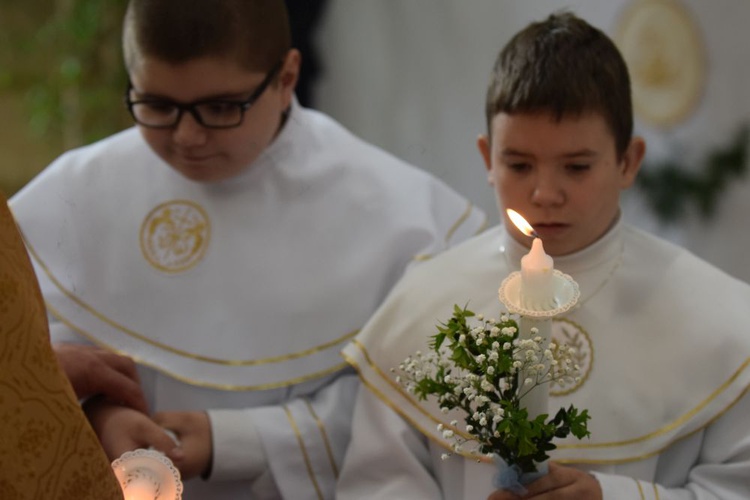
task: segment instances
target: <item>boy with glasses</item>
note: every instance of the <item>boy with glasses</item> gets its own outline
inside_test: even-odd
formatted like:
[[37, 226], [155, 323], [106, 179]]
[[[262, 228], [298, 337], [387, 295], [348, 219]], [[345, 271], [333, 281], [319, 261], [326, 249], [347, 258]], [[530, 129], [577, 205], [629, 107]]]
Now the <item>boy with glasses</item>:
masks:
[[[740, 500], [750, 498], [750, 363], [750, 287], [674, 245], [631, 227], [620, 218], [619, 193], [633, 184], [645, 152], [645, 142], [634, 134], [628, 70], [616, 46], [605, 34], [571, 13], [558, 13], [531, 24], [513, 37], [497, 57], [486, 96], [487, 133], [477, 141], [500, 211], [517, 210], [532, 225], [559, 270], [574, 277], [581, 293], [577, 306], [552, 320], [552, 340], [560, 345], [574, 346], [581, 377], [542, 383], [536, 390], [549, 390], [548, 415], [555, 416], [560, 408], [588, 409], [590, 439], [556, 439], [547, 474], [526, 485], [526, 494], [495, 490], [494, 479], [498, 472], [490, 457], [473, 452], [473, 441], [445, 460], [440, 457], [451, 452], [455, 436], [467, 436], [463, 412], [442, 412], [436, 400], [425, 401], [396, 384], [390, 371], [419, 350], [426, 353], [439, 321], [448, 321], [455, 303], [489, 319], [503, 314], [497, 291], [503, 279], [518, 269], [532, 242], [504, 216], [504, 223], [425, 264], [404, 277], [358, 337], [344, 352], [364, 380], [355, 408], [351, 438], [337, 492], [337, 500], [373, 498], [589, 500], [656, 499]], [[502, 435], [511, 414], [498, 415], [491, 431]]]
[[[132, 448], [154, 446], [168, 453], [188, 481], [183, 498], [330, 498], [348, 439], [352, 404], [359, 383], [338, 354], [341, 348], [365, 322], [407, 267], [479, 231], [485, 217], [440, 181], [359, 140], [325, 115], [301, 108], [293, 99], [301, 55], [290, 47], [288, 23], [282, 0], [131, 0], [124, 24], [124, 54], [130, 80], [124, 100], [138, 126], [62, 156], [11, 201], [34, 259], [53, 322], [52, 340], [90, 341], [134, 358], [140, 365], [144, 390], [157, 414], [150, 416], [97, 399], [87, 403], [87, 413], [111, 459]], [[177, 448], [164, 429], [176, 435]]]

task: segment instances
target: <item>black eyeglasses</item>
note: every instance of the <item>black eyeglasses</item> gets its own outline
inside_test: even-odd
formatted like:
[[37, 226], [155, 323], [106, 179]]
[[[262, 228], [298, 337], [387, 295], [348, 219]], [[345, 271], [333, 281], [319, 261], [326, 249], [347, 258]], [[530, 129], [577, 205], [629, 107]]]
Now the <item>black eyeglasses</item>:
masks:
[[183, 104], [163, 99], [144, 99], [135, 101], [131, 99], [132, 84], [129, 83], [125, 96], [125, 103], [135, 122], [143, 126], [151, 128], [171, 128], [177, 125], [185, 111], [189, 112], [199, 124], [205, 127], [218, 129], [236, 127], [242, 124], [245, 113], [261, 96], [281, 69], [283, 61], [279, 61], [268, 73], [264, 79], [253, 93], [245, 100], [209, 99]]

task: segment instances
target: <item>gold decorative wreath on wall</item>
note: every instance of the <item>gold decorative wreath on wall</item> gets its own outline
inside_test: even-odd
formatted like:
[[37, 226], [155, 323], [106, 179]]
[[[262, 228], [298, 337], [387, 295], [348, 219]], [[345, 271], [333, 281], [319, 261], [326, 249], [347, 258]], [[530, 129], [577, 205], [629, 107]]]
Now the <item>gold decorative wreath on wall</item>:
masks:
[[703, 37], [697, 24], [691, 14], [679, 0], [635, 0], [626, 7], [619, 19], [615, 35], [615, 39], [628, 65], [631, 77], [634, 109], [637, 116], [644, 122], [657, 127], [668, 128], [683, 122], [695, 109], [703, 94], [706, 78], [706, 54]]

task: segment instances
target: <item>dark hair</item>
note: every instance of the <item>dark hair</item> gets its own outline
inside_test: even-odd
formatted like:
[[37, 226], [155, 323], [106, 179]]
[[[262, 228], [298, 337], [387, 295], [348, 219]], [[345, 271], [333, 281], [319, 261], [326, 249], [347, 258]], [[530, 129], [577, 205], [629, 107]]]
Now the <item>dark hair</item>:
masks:
[[625, 153], [633, 133], [633, 116], [629, 76], [626, 64], [612, 40], [605, 34], [569, 12], [559, 12], [551, 15], [544, 21], [533, 23], [515, 35], [502, 50], [496, 60], [486, 98], [486, 116], [489, 131], [493, 117], [500, 113], [551, 112], [557, 121], [566, 116], [595, 112], [602, 114], [614, 137], [618, 158]]
[[235, 61], [247, 70], [267, 71], [279, 61], [291, 47], [290, 27], [284, 0], [130, 0], [125, 17], [123, 33], [123, 47], [126, 66], [131, 70], [141, 57], [149, 56], [171, 63], [181, 63], [204, 56], [220, 56]]

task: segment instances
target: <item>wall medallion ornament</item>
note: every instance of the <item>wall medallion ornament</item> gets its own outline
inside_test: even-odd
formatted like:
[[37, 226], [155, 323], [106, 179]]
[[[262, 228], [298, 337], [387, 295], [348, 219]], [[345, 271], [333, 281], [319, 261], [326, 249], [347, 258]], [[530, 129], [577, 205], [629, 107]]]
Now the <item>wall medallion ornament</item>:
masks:
[[634, 108], [637, 116], [648, 124], [659, 127], [668, 128], [683, 122], [695, 109], [704, 91], [706, 76], [706, 53], [703, 39], [697, 24], [687, 8], [678, 0], [634, 0], [622, 13], [616, 30], [615, 39], [629, 68], [631, 78]]
[[161, 271], [169, 273], [180, 273], [192, 268], [199, 263], [205, 254], [210, 238], [210, 223], [207, 212], [200, 206], [194, 202], [185, 200], [172, 200], [159, 205], [149, 212], [142, 224], [140, 234], [140, 241], [142, 252], [145, 258], [152, 266]]

